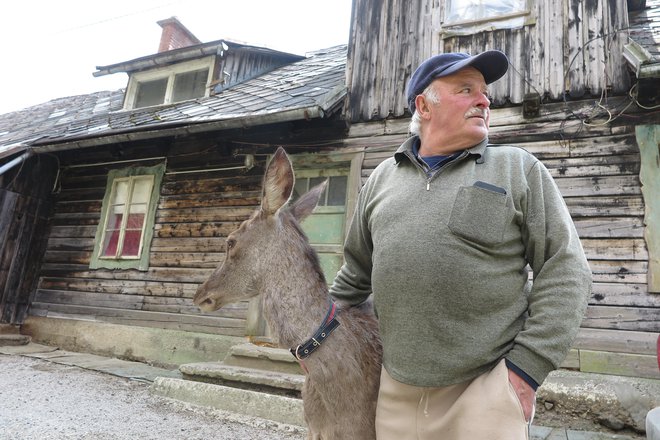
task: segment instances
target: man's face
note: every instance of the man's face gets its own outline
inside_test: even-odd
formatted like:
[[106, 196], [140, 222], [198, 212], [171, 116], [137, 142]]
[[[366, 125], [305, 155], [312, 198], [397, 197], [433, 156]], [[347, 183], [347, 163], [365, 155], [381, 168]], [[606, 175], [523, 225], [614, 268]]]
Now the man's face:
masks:
[[431, 112], [430, 123], [432, 129], [442, 132], [444, 136], [460, 142], [463, 148], [471, 146], [483, 140], [488, 134], [490, 112], [489, 108], [488, 89], [482, 74], [476, 69], [472, 67], [466, 67], [453, 74], [438, 78], [431, 84], [440, 100], [437, 104], [429, 103]]

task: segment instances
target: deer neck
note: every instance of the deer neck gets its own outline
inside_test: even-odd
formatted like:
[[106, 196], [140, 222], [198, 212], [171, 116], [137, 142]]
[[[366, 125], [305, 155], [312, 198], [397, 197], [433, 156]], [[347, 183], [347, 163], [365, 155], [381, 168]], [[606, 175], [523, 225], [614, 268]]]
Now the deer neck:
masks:
[[327, 286], [311, 262], [297, 258], [292, 258], [290, 262], [295, 263], [295, 267], [284, 267], [279, 270], [278, 281], [265, 283], [262, 301], [264, 316], [271, 331], [272, 336], [280, 346], [285, 347], [293, 346], [310, 337], [319, 326], [326, 315], [331, 302], [329, 298]]

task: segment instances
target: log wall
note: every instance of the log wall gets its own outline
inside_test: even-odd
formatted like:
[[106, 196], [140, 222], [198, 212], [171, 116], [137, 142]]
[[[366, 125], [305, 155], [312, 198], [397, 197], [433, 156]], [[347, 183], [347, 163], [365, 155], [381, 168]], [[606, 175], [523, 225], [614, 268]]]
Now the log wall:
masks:
[[526, 93], [535, 92], [546, 102], [563, 100], [566, 92], [568, 100], [589, 96], [598, 96], [602, 93], [625, 94], [631, 86], [625, 60], [622, 55], [623, 47], [628, 41], [628, 13], [626, 0], [587, 1], [571, 0], [554, 0], [534, 1], [524, 27], [478, 32], [472, 35], [456, 36], [443, 29], [445, 0], [424, 0], [413, 2], [397, 0], [354, 0], [347, 68], [347, 82], [349, 97], [345, 109], [347, 118], [354, 123], [403, 116], [406, 112], [405, 87], [412, 73], [423, 60], [438, 53], [447, 52], [477, 53], [490, 49], [502, 50], [510, 57], [511, 67], [506, 76], [491, 86], [491, 94], [494, 105], [520, 104]]
[[235, 336], [244, 334], [247, 303], [226, 306], [220, 311], [202, 314], [191, 300], [197, 288], [224, 259], [224, 240], [258, 205], [264, 160], [258, 160], [255, 167], [249, 171], [242, 169], [243, 157], [227, 157], [217, 150], [191, 153], [179, 147], [176, 154], [163, 154], [166, 149], [154, 148], [130, 154], [140, 161], [133, 164], [144, 166], [166, 161], [167, 165], [158, 203], [148, 271], [128, 270], [88, 269], [103, 199], [108, 171], [112, 168], [124, 168], [132, 163], [102, 164], [115, 161], [116, 157], [107, 152], [79, 151], [68, 156], [79, 156], [62, 170], [61, 189], [56, 201], [49, 238], [31, 315], [88, 319], [114, 323], [204, 332]]
[[[248, 130], [229, 130], [222, 132], [98, 147], [57, 152], [61, 168], [59, 191], [54, 197], [54, 206], [44, 261], [39, 272], [39, 281], [30, 313], [35, 316], [58, 317], [237, 336], [246, 335], [248, 302], [228, 305], [213, 313], [203, 313], [191, 302], [196, 289], [224, 261], [226, 236], [248, 218], [260, 203], [262, 178], [267, 158], [281, 144], [291, 153], [330, 150], [339, 146], [346, 130], [343, 121], [314, 120], [283, 124], [274, 124]], [[165, 162], [166, 166], [158, 201], [148, 270], [90, 269], [89, 265], [109, 171], [132, 166], [151, 166]], [[244, 166], [245, 154], [255, 154], [254, 167], [248, 170]]]
[[33, 291], [37, 280], [36, 276], [43, 253], [47, 236], [48, 215], [50, 211], [50, 195], [57, 168], [53, 157], [32, 157], [0, 177], [0, 323], [22, 324], [27, 315]]

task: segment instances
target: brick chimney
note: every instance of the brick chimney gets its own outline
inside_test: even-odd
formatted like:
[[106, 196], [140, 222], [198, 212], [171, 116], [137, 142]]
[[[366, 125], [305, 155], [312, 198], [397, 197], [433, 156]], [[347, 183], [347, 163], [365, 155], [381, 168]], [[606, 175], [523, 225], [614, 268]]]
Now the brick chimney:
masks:
[[158, 53], [171, 50], [199, 44], [202, 42], [196, 37], [175, 17], [171, 17], [157, 22], [162, 28], [161, 38], [158, 50]]

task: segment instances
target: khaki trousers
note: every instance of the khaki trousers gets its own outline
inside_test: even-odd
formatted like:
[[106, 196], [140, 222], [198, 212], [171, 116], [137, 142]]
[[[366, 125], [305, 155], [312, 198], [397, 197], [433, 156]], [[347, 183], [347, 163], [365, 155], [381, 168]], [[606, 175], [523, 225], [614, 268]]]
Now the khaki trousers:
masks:
[[446, 387], [432, 388], [412, 386], [393, 380], [383, 367], [382, 371], [376, 418], [377, 440], [528, 440], [528, 425], [524, 417], [522, 407], [508, 379], [508, 370], [503, 359], [493, 370], [482, 375], [471, 381]]

